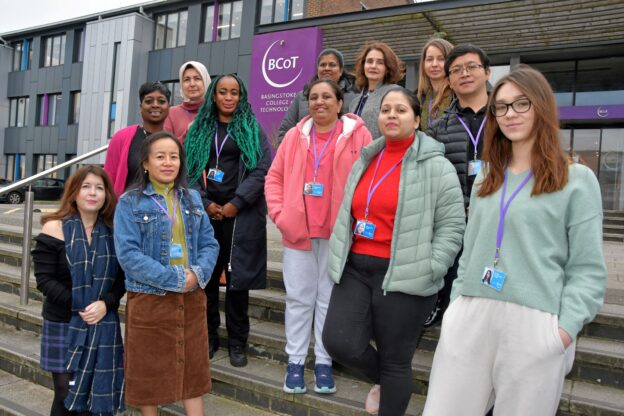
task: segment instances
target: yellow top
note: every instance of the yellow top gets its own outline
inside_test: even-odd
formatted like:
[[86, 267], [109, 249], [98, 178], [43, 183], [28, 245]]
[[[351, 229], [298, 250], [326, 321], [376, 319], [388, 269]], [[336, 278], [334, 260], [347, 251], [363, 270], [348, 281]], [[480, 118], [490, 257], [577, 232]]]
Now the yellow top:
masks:
[[168, 211], [170, 218], [174, 218], [174, 223], [173, 228], [171, 231], [172, 239], [171, 244], [180, 244], [182, 248], [182, 257], [175, 259], [170, 258], [169, 263], [171, 265], [181, 265], [188, 269], [188, 254], [185, 237], [184, 226], [184, 222], [180, 205], [179, 196], [176, 209], [175, 218], [173, 213], [175, 192], [174, 191], [174, 184], [162, 184], [154, 180], [150, 180], [156, 193], [164, 196], [166, 201]]

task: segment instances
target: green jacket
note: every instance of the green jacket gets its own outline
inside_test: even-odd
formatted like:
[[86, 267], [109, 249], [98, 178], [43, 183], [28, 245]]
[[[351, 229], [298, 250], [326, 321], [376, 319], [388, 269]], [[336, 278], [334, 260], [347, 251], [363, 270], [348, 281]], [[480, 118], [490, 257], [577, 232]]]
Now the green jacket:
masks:
[[[443, 277], [453, 262], [461, 247], [465, 223], [463, 196], [455, 168], [444, 156], [444, 145], [418, 131], [415, 141], [406, 152], [402, 163], [397, 210], [391, 245], [391, 258], [382, 286], [383, 291], [396, 291], [419, 296], [428, 296], [438, 292], [444, 285]], [[352, 243], [353, 219], [351, 215], [351, 207], [354, 191], [361, 177], [375, 157], [385, 146], [385, 138], [374, 141], [362, 150], [360, 158], [354, 165], [348, 178], [343, 200], [331, 235], [328, 267], [329, 275], [339, 285]]]

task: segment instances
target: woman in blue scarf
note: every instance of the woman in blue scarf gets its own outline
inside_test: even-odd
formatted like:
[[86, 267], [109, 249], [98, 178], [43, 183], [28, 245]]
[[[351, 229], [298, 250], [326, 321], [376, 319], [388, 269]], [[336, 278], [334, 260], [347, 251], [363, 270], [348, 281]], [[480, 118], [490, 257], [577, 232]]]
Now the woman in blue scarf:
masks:
[[34, 262], [37, 287], [45, 296], [42, 313], [44, 320], [41, 347], [41, 367], [52, 373], [55, 393], [51, 411], [51, 416], [82, 414], [111, 415], [124, 410], [123, 389], [123, 349], [119, 319], [117, 311], [121, 297], [125, 294], [124, 275], [116, 259], [112, 230], [112, 224], [116, 199], [110, 179], [102, 168], [95, 166], [86, 166], [77, 170], [68, 180], [58, 211], [41, 218], [42, 231], [36, 238], [37, 244], [32, 253]]

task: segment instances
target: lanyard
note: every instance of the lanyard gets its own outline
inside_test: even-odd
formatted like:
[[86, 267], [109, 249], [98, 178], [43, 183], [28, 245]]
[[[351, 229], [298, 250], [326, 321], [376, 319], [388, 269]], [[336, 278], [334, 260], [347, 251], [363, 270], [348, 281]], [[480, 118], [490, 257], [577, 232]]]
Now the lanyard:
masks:
[[427, 121], [427, 127], [430, 128], [431, 126], [431, 113], [433, 97], [432, 95], [429, 100], [428, 106]]
[[486, 121], [485, 115], [484, 117], [477, 134], [476, 139], [473, 135], [469, 127], [459, 115], [460, 114], [456, 114], [457, 119], [458, 119], [463, 126], [465, 130], [468, 134], [472, 143], [473, 143], [474, 147], [474, 160], [477, 160], [477, 146], [484, 128]]
[[229, 137], [229, 133], [227, 133], [220, 146], [219, 147], [218, 136], [218, 126], [216, 126], [215, 132], [214, 143], [215, 141], [216, 162], [216, 169], [218, 169], [219, 163], [219, 158], [226, 141], [227, 141]]
[[366, 90], [366, 91], [362, 93], [362, 95], [354, 112], [356, 115], [361, 116], [363, 109], [368, 98], [369, 94], [368, 90]]
[[505, 204], [506, 187], [507, 183], [508, 171], [505, 171], [503, 186], [501, 195], [500, 206], [500, 212], [498, 228], [497, 232], [495, 257], [494, 264], [495, 268], [500, 258], [500, 251], [503, 238], [504, 230], [504, 220], [508, 209], [511, 203], [520, 191], [529, 181], [533, 175], [530, 171], [525, 178], [515, 190]]
[[317, 175], [321, 160], [327, 147], [332, 140], [334, 132], [338, 124], [337, 122], [333, 129], [332, 129], [326, 142], [317, 157], [316, 138], [316, 133], [315, 128], [316, 127], [312, 126], [312, 139], [314, 163], [314, 177], [313, 181], [316, 182]]
[[379, 155], [376, 164], [371, 181], [369, 185], [366, 204], [364, 220], [367, 220], [369, 209], [370, 202], [375, 191], [380, 185], [393, 171], [402, 161], [402, 158], [391, 167], [374, 185], [375, 178], [381, 161], [383, 156], [386, 149], [384, 148]]
[[172, 235], [172, 242], [173, 240], [173, 230], [177, 212], [177, 204], [178, 200], [174, 192], [173, 218], [170, 214], [169, 215], [168, 209], [161, 204], [154, 196], [151, 196], [151, 198], [167, 216], [168, 220], [169, 220], [172, 232], [171, 237]]

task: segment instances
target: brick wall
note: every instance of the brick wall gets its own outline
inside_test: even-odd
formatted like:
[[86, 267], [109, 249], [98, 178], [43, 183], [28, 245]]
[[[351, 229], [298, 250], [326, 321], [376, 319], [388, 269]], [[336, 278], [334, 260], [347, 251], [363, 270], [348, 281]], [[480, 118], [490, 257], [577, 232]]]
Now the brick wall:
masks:
[[362, 9], [360, 2], [366, 5], [370, 9], [371, 9], [403, 5], [413, 3], [408, 0], [337, 0], [333, 1], [319, 0], [307, 0], [307, 12], [306, 17], [324, 16], [329, 15], [352, 12], [361, 11]]

